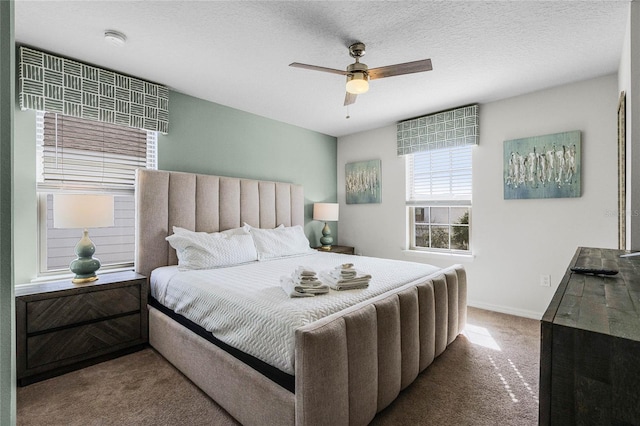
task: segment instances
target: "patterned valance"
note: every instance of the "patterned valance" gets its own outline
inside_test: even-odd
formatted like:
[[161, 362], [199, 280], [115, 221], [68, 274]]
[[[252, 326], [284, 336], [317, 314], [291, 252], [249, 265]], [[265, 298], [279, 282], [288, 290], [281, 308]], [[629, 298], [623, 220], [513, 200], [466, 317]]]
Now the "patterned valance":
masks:
[[397, 155], [404, 155], [422, 151], [468, 145], [477, 145], [479, 140], [478, 127], [478, 105], [471, 105], [405, 121], [397, 124]]
[[32, 109], [61, 114], [164, 133], [168, 133], [168, 91], [167, 87], [46, 53], [22, 46], [19, 50], [19, 96], [21, 109]]

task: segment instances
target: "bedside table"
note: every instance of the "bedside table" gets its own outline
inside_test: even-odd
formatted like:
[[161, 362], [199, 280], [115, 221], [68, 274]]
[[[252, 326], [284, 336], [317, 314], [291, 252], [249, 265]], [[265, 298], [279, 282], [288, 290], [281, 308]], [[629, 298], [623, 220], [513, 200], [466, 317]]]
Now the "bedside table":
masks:
[[316, 247], [315, 249], [322, 252], [327, 252], [345, 254], [351, 254], [351, 255], [355, 254], [354, 247], [347, 246], [333, 245], [332, 245], [330, 250], [326, 250], [321, 247]]
[[131, 271], [101, 274], [97, 281], [84, 284], [72, 284], [71, 279], [16, 288], [16, 364], [18, 385], [22, 386], [141, 349], [148, 340], [148, 318], [146, 305], [148, 289], [146, 277]]

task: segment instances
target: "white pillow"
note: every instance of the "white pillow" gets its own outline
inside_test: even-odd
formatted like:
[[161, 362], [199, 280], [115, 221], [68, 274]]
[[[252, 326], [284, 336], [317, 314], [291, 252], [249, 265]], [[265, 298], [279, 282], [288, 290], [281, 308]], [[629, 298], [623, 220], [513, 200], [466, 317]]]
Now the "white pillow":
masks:
[[[247, 232], [251, 232], [251, 230], [256, 229], [263, 229], [261, 228], [256, 228], [250, 225], [245, 222], [243, 222], [243, 227], [237, 229], [243, 229]], [[273, 229], [280, 229], [285, 227], [285, 225], [284, 224], [280, 224], [275, 228]]]
[[180, 270], [201, 269], [209, 269], [236, 265], [251, 262], [257, 260], [257, 252], [251, 235], [247, 233], [238, 233], [228, 232], [216, 233], [194, 232], [182, 228], [174, 227], [174, 234], [165, 238], [175, 250], [178, 258], [178, 266]]
[[174, 234], [180, 234], [188, 236], [191, 235], [199, 235], [203, 234], [210, 235], [222, 234], [223, 235], [245, 235], [249, 233], [246, 223], [244, 227], [234, 228], [223, 231], [211, 233], [193, 231], [183, 228], [177, 226], [173, 226], [173, 230]]
[[264, 260], [306, 254], [315, 251], [310, 248], [309, 241], [304, 233], [303, 228], [299, 225], [291, 227], [280, 227], [273, 229], [267, 229], [251, 228], [251, 232], [259, 260]]

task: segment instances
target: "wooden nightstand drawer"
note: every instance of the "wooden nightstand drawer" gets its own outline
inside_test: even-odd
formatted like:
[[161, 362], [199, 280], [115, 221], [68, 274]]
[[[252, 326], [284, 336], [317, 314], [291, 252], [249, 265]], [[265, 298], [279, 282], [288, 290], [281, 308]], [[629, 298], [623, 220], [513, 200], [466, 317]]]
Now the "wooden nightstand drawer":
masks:
[[80, 355], [89, 356], [95, 352], [140, 338], [140, 313], [135, 314], [80, 326], [42, 334], [38, 334], [27, 338], [28, 353], [27, 368], [32, 369], [54, 362], [63, 360]]
[[108, 289], [58, 298], [40, 300], [27, 303], [27, 333], [35, 332], [98, 319], [140, 310], [140, 285], [131, 286], [113, 289]]

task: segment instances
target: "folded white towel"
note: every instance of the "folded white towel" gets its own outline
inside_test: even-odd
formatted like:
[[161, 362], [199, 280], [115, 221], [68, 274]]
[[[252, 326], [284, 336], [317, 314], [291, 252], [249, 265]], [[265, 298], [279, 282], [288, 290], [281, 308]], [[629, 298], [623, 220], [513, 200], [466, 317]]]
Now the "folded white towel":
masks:
[[329, 270], [329, 274], [334, 277], [340, 279], [347, 279], [354, 278], [357, 276], [357, 272], [355, 269], [343, 270], [335, 269], [330, 271]]
[[330, 273], [332, 271], [325, 271], [320, 274], [321, 279], [328, 284], [331, 289], [338, 290], [343, 290], [358, 289], [367, 288], [370, 282], [371, 276], [367, 274], [365, 275], [359, 275], [354, 278], [347, 279], [336, 277]]
[[315, 286], [304, 286], [296, 284], [291, 278], [283, 275], [280, 279], [281, 286], [286, 293], [291, 297], [308, 297], [313, 296], [317, 294], [324, 294], [328, 293], [330, 289], [328, 285], [322, 284]]
[[298, 266], [294, 272], [295, 275], [299, 277], [314, 277], [316, 276], [316, 272], [311, 268], [304, 266]]
[[323, 284], [322, 285], [314, 287], [301, 287], [297, 286], [295, 287], [296, 291], [301, 292], [305, 294], [312, 294], [317, 295], [329, 293], [330, 289], [331, 288], [327, 285]]
[[369, 281], [358, 281], [360, 282], [344, 283], [330, 283], [328, 284], [330, 288], [334, 290], [339, 291], [358, 289], [364, 289], [368, 288], [369, 284]]
[[297, 297], [313, 297], [315, 294], [302, 292], [297, 291], [295, 285], [290, 277], [282, 276], [280, 279], [280, 283], [282, 288], [288, 296], [292, 298]]
[[347, 279], [351, 278], [355, 278], [359, 276], [367, 275], [361, 273], [356, 269], [352, 263], [346, 263], [337, 266], [332, 270], [329, 271], [331, 275], [337, 278]]
[[317, 287], [322, 285], [322, 283], [316, 276], [311, 279], [300, 278], [292, 277], [292, 280], [295, 285], [300, 286], [306, 288], [312, 288]]
[[302, 282], [307, 281], [312, 281], [317, 280], [317, 276], [316, 275], [310, 276], [299, 275], [293, 272], [292, 277]]
[[353, 273], [345, 274], [338, 270], [334, 269], [329, 271], [323, 271], [322, 275], [323, 274], [330, 276], [336, 280], [348, 282], [348, 281], [356, 279], [356, 280], [365, 279], [371, 279], [371, 275], [352, 269]]
[[304, 266], [300, 266], [292, 273], [291, 277], [295, 285], [306, 287], [317, 287], [323, 284], [318, 280], [316, 272], [312, 269]]

